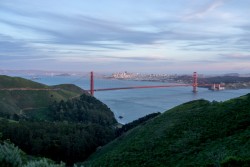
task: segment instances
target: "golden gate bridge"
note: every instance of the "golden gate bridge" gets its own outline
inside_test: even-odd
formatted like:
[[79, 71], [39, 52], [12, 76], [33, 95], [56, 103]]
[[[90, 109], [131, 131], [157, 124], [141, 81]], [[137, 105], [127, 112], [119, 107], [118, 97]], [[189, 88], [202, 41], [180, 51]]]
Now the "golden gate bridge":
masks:
[[[160, 88], [179, 87], [186, 87], [190, 86], [193, 87], [192, 91], [193, 93], [197, 93], [197, 87], [211, 87], [212, 90], [220, 90], [224, 88], [224, 85], [222, 84], [198, 84], [198, 77], [197, 72], [193, 72], [192, 79], [193, 80], [192, 83], [188, 84], [176, 84], [158, 85], [152, 85], [146, 86], [148, 85], [138, 86], [130, 86], [124, 87], [106, 88], [94, 88], [94, 71], [90, 72], [90, 90], [85, 90], [88, 92], [93, 96], [94, 96], [94, 92], [99, 91], [107, 91], [118, 90], [135, 89], [139, 89], [156, 88]], [[30, 90], [41, 91], [41, 90], [50, 91], [50, 90], [55, 91], [62, 90], [59, 88], [0, 88], [0, 91], [8, 90], [9, 91], [13, 91], [17, 90], [26, 91]]]
[[192, 93], [197, 93], [197, 87], [210, 87], [214, 90], [219, 90], [225, 86], [221, 84], [198, 84], [198, 77], [197, 72], [193, 72], [192, 79], [193, 77], [193, 82], [190, 84], [175, 84], [159, 85], [141, 86], [131, 86], [125, 87], [107, 88], [97, 88], [97, 90], [94, 86], [94, 71], [90, 72], [90, 90], [86, 90], [93, 96], [94, 96], [94, 92], [97, 91], [107, 91], [118, 90], [135, 89], [139, 89], [156, 88], [161, 88], [178, 87], [186, 87], [190, 86], [193, 87]]

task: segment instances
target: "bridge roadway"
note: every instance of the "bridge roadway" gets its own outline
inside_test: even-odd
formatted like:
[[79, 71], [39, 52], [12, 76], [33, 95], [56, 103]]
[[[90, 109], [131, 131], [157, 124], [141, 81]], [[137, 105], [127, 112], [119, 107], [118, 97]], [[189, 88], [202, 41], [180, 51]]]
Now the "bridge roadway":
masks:
[[162, 88], [171, 87], [186, 86], [193, 86], [189, 84], [182, 84], [178, 85], [174, 84], [176, 85], [165, 85], [149, 86], [136, 86], [124, 87], [110, 88], [106, 88], [94, 89], [94, 91], [102, 91], [117, 90], [132, 89], [136, 89], [151, 88]]
[[[105, 88], [93, 89], [93, 91], [103, 91], [118, 90], [134, 89], [154, 88], [161, 88], [176, 87], [184, 87], [193, 86], [193, 84], [174, 84], [170, 85], [157, 85], [153, 86], [155, 85], [149, 86], [135, 86], [125, 87], [109, 88]], [[202, 86], [211, 86], [214, 84], [201, 84], [197, 85], [197, 87]], [[89, 92], [92, 90], [86, 90]]]
[[[92, 90], [94, 91], [103, 91], [120, 90], [133, 89], [137, 89], [154, 88], [160, 88], [177, 87], [182, 87], [195, 86], [192, 84], [171, 84], [173, 85], [169, 84], [171, 85], [159, 85], [143, 86], [135, 86], [125, 87], [109, 88], [102, 88]], [[43, 90], [48, 91], [58, 91], [62, 89], [58, 88], [52, 88], [54, 89], [48, 88], [0, 88], [0, 91], [6, 90], [10, 91], [21, 90], [26, 91], [30, 90], [39, 91]], [[208, 87], [206, 86], [211, 86], [214, 84], [198, 84], [197, 87], [205, 86]], [[90, 90], [86, 90], [89, 92], [90, 92]], [[223, 86], [225, 85], [220, 85]]]

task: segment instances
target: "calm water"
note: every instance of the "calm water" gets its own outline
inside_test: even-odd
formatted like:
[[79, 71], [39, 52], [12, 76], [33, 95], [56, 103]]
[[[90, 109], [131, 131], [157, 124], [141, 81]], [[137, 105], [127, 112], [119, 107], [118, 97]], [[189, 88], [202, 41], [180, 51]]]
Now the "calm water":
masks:
[[[192, 87], [178, 87], [174, 88], [164, 88], [144, 89], [122, 90], [111, 91], [95, 92], [95, 97], [103, 102], [109, 106], [114, 113], [116, 117], [119, 122], [124, 123], [130, 122], [138, 118], [146, 115], [153, 112], [163, 112], [175, 106], [183, 103], [189, 101], [197, 99], [205, 99], [211, 101], [215, 100], [218, 101], [223, 101], [249, 93], [250, 89], [230, 90], [216, 91], [212, 91], [205, 88], [198, 88], [198, 93], [196, 94], [192, 93]], [[134, 81], [115, 80], [101, 79], [95, 79], [95, 88], [125, 87], [129, 86], [144, 85], [162, 85], [167, 83], [156, 82]], [[89, 78], [69, 77], [49, 77], [47, 76], [35, 81], [46, 84], [51, 85], [66, 83], [71, 83], [79, 86], [84, 89], [89, 89]], [[124, 117], [121, 119], [117, 118], [120, 116]]]

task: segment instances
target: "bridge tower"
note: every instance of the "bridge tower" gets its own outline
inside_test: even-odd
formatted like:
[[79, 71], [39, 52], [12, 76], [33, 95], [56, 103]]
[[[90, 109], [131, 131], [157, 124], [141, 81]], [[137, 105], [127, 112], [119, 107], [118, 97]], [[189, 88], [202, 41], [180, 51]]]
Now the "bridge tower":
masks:
[[198, 77], [197, 72], [194, 72], [193, 75], [193, 86], [192, 84], [193, 88], [193, 92], [196, 93], [197, 92], [197, 88], [198, 84], [197, 79]]
[[94, 76], [93, 71], [91, 71], [90, 76], [90, 93], [93, 97], [94, 95]]

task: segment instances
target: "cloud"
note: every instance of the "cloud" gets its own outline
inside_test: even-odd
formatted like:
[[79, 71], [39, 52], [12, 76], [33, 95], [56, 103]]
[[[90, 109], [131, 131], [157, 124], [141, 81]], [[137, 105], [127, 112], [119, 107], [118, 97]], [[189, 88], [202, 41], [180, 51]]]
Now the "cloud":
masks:
[[[84, 2], [92, 8], [85, 11], [82, 6], [74, 2], [67, 2], [71, 7], [65, 6], [64, 1], [61, 2], [62, 8], [56, 6], [56, 8], [51, 6], [51, 0], [33, 4], [27, 1], [19, 1], [15, 3], [4, 1], [6, 4], [0, 4], [1, 13], [0, 18], [1, 33], [0, 34], [0, 58], [3, 64], [9, 60], [11, 61], [31, 60], [37, 63], [41, 60], [45, 62], [53, 59], [53, 62], [64, 63], [75, 63], [84, 64], [86, 61], [89, 67], [92, 64], [110, 64], [104, 67], [108, 68], [115, 64], [119, 68], [119, 63], [124, 63], [124, 69], [129, 68], [130, 64], [134, 64], [134, 68], [144, 64], [146, 69], [148, 64], [161, 63], [163, 68], [165, 64], [176, 62], [189, 60], [195, 62], [201, 60], [205, 63], [215, 64], [214, 59], [220, 61], [224, 59], [235, 60], [249, 60], [247, 52], [250, 52], [249, 21], [246, 15], [242, 15], [245, 11], [236, 11], [235, 8], [245, 4], [243, 3], [231, 2], [224, 6], [227, 0], [210, 0], [202, 1], [194, 0], [195, 4], [191, 4], [189, 0], [173, 2], [168, 5], [156, 2], [150, 2], [156, 6], [145, 6], [145, 3], [137, 2], [138, 9], [133, 6], [133, 12], [122, 15], [111, 7], [103, 6], [103, 11], [110, 11], [105, 13], [95, 11], [96, 4], [92, 2]], [[186, 11], [190, 11], [185, 17], [186, 20], [181, 19], [181, 11]], [[134, 1], [129, 1], [126, 11], [130, 11], [131, 5]], [[220, 53], [247, 53], [245, 54], [231, 54], [217, 55]], [[72, 7], [77, 5], [80, 7], [73, 11]], [[234, 4], [239, 5], [232, 9], [230, 5]], [[177, 60], [167, 59], [168, 56]], [[30, 3], [30, 6], [26, 6], [26, 3]], [[132, 15], [136, 12], [139, 15]], [[223, 17], [229, 19], [225, 21]], [[237, 20], [240, 16], [242, 20]], [[242, 19], [246, 25], [243, 25]], [[197, 24], [196, 19], [200, 22]], [[203, 57], [206, 61], [202, 60]]]
[[225, 3], [225, 0], [214, 0], [214, 1], [204, 8], [201, 12], [201, 13], [205, 13], [210, 12], [221, 6]]
[[184, 18], [184, 20], [198, 19], [202, 18], [207, 14], [213, 11], [224, 4], [226, 0], [213, 0], [213, 1], [200, 9], [194, 12], [187, 14]]
[[[188, 25], [184, 25], [180, 28], [173, 28], [179, 22], [176, 20], [160, 20], [156, 18], [151, 20], [133, 23], [118, 21], [112, 21], [108, 19], [92, 17], [81, 14], [68, 15], [45, 12], [40, 12], [31, 14], [30, 12], [20, 11], [12, 9], [7, 11], [15, 15], [19, 15], [29, 20], [33, 20], [33, 25], [22, 21], [22, 18], [18, 21], [5, 18], [0, 18], [2, 23], [7, 24], [17, 29], [22, 29], [26, 32], [34, 32], [35, 34], [39, 34], [45, 38], [44, 40], [38, 39], [32, 39], [34, 43], [38, 43], [52, 45], [69, 45], [81, 47], [102, 48], [108, 50], [130, 50], [130, 45], [138, 46], [139, 45], [153, 45], [162, 42], [183, 41], [188, 44], [193, 41], [197, 41], [195, 46], [180, 47], [181, 49], [196, 50], [200, 51], [210, 49], [215, 46], [213, 43], [208, 44], [206, 48], [195, 47], [203, 45], [202, 42], [206, 41], [209, 43], [210, 40], [223, 39], [229, 38], [227, 34], [217, 34], [200, 29], [198, 30], [190, 31], [185, 27]], [[225, 2], [222, 0], [216, 0], [206, 6], [197, 12], [195, 12], [190, 15], [197, 15], [213, 11]], [[135, 28], [139, 26], [140, 27], [146, 26], [156, 28], [153, 30], [146, 30]], [[41, 22], [46, 24], [40, 25]]]
[[230, 54], [220, 54], [220, 55], [223, 59], [230, 60], [244, 60], [242, 61], [246, 60], [250, 60], [250, 54], [245, 54], [237, 53], [234, 53]]
[[43, 60], [54, 59], [52, 58], [54, 57], [47, 53], [49, 52], [44, 52], [37, 48], [29, 44], [29, 42], [22, 40], [18, 40], [8, 36], [0, 34], [0, 57], [1, 61], [5, 61], [12, 60], [10, 61], [17, 60], [17, 61], [24, 60], [22, 61], [29, 60], [38, 60], [45, 59]]
[[69, 23], [72, 24], [75, 31], [70, 31], [64, 30], [63, 35], [55, 36], [55, 42], [66, 44], [72, 43], [83, 44], [90, 44], [96, 41], [115, 41], [119, 43], [128, 44], [137, 44], [139, 45], [152, 44], [164, 39], [168, 32], [161, 31], [159, 32], [151, 32], [145, 31], [133, 30], [133, 24], [122, 25], [118, 22], [113, 22], [108, 20], [100, 19], [92, 17], [80, 15], [81, 16], [74, 16], [70, 18], [61, 20], [67, 24]]
[[135, 61], [170, 61], [172, 60], [167, 58], [155, 56], [147, 56], [139, 57], [135, 56], [121, 57], [110, 56], [106, 56], [105, 58], [112, 59], [122, 60]]
[[43, 57], [32, 55], [27, 56], [27, 55], [10, 56], [8, 55], [9, 56], [4, 55], [0, 55], [1, 62], [2, 61], [28, 61], [33, 60], [31, 61], [36, 60], [38, 61], [43, 60], [53, 60], [55, 59], [48, 56], [43, 56]]
[[119, 56], [120, 57], [116, 56], [98, 55], [88, 55], [87, 57], [79, 56], [72, 56], [74, 57], [69, 56], [65, 56], [59, 61], [68, 62], [89, 62], [93, 61], [102, 63], [105, 62], [125, 62], [136, 63], [143, 62], [145, 63], [150, 62], [154, 62], [154, 63], [158, 62], [162, 62], [169, 63], [175, 61], [175, 60], [168, 58], [156, 56]]
[[[151, 44], [163, 39], [163, 35], [166, 32], [145, 32], [141, 31], [129, 30], [129, 27], [122, 27], [118, 23], [86, 16], [73, 16], [69, 17], [65, 16], [60, 16], [53, 14], [49, 14], [47, 13], [42, 15], [47, 16], [46, 20], [50, 20], [50, 22], [54, 22], [55, 26], [50, 26], [30, 25], [26, 23], [13, 21], [2, 18], [0, 20], [3, 25], [3, 23], [18, 29], [22, 29], [31, 32], [37, 33], [43, 35], [48, 35], [47, 40], [43, 41], [45, 43], [70, 44], [77, 45], [77, 44], [88, 45], [95, 45], [96, 47], [100, 47], [114, 49], [122, 49], [122, 48], [106, 44], [99, 44], [97, 43], [93, 44], [93, 42], [100, 41], [119, 41], [123, 43], [134, 44]], [[65, 28], [59, 25], [70, 25], [70, 28], [66, 26]]]
[[36, 51], [35, 50], [29, 47], [24, 41], [16, 40], [8, 36], [7, 36], [0, 34], [0, 52], [1, 54], [10, 55], [17, 55], [28, 54], [32, 54]]
[[241, 26], [236, 26], [239, 28], [243, 30], [244, 31], [250, 32], [250, 25], [243, 25]]
[[236, 26], [235, 27], [240, 29], [242, 32], [238, 37], [238, 38], [236, 42], [237, 46], [238, 46], [245, 50], [250, 51], [250, 37], [249, 39], [250, 35], [250, 24], [244, 24], [246, 25]]
[[[20, 16], [25, 17], [18, 21], [5, 18], [0, 18], [1, 22], [10, 26], [17, 29], [22, 29], [26, 32], [33, 32], [37, 34], [44, 35], [46, 39], [42, 41], [33, 39], [33, 42], [52, 44], [73, 45], [81, 45], [97, 47], [109, 49], [114, 49], [121, 50], [128, 49], [125, 44], [144, 45], [149, 45], [154, 44], [160, 41], [169, 40], [192, 40], [209, 39], [217, 36], [213, 34], [204, 34], [203, 32], [199, 32], [179, 31], [175, 29], [165, 30], [166, 28], [176, 24], [178, 21], [170, 20], [161, 20], [157, 19], [150, 21], [146, 22], [130, 23], [121, 23], [117, 21], [112, 21], [105, 19], [97, 18], [89, 16], [83, 15], [71, 15], [69, 16], [52, 13], [44, 12], [35, 13], [31, 15], [29, 12], [22, 11]], [[155, 30], [137, 30], [138, 25], [140, 27], [146, 26], [155, 28]], [[29, 20], [33, 20], [33, 24], [21, 21], [25, 18]], [[102, 44], [102, 41], [111, 41], [111, 43]], [[13, 14], [19, 13], [12, 10]], [[46, 22], [46, 24], [39, 24], [42, 22]], [[120, 43], [120, 45], [113, 43], [115, 42]], [[165, 26], [165, 29], [161, 28]]]

